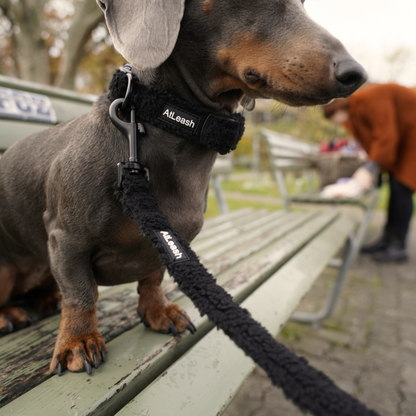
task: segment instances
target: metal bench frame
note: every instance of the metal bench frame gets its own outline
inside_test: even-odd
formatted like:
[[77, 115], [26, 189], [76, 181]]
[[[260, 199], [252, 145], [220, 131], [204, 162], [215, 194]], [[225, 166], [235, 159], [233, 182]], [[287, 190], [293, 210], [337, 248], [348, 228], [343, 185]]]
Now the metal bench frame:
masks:
[[[318, 145], [306, 143], [291, 136], [266, 129], [262, 129], [259, 134], [264, 141], [268, 151], [270, 166], [284, 203], [285, 211], [290, 212], [292, 203], [310, 203], [337, 206], [342, 204], [358, 206], [364, 210], [364, 217], [355, 233], [350, 235], [342, 260], [335, 259], [328, 265], [339, 269], [335, 284], [326, 304], [320, 311], [315, 313], [297, 312], [292, 315], [291, 320], [306, 323], [313, 323], [316, 327], [324, 320], [330, 316], [335, 307], [343, 286], [349, 267], [358, 254], [378, 200], [378, 190], [374, 189], [359, 198], [340, 198], [328, 199], [319, 196], [319, 190], [313, 190], [312, 170], [314, 169], [314, 163], [319, 153]], [[285, 174], [290, 171], [302, 172], [306, 175], [309, 191], [296, 195], [289, 195], [286, 185]]]

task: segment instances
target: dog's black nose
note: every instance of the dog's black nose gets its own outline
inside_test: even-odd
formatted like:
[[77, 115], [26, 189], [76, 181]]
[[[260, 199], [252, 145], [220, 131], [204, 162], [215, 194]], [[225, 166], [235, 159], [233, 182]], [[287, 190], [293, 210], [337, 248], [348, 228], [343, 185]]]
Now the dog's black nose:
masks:
[[335, 77], [338, 82], [338, 84], [341, 93], [345, 94], [349, 94], [353, 92], [366, 82], [368, 76], [364, 68], [357, 62], [350, 57], [339, 61], [335, 63]]

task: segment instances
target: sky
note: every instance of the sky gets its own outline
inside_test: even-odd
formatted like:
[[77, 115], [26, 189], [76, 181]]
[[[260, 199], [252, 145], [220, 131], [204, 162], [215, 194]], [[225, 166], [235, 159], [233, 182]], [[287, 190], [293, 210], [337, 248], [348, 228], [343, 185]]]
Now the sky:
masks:
[[[352, 56], [362, 64], [368, 72], [370, 81], [375, 82], [387, 82], [391, 80], [410, 87], [416, 87], [416, 0], [305, 0], [305, 9], [314, 20], [342, 41]], [[400, 52], [394, 63], [389, 63], [389, 59], [396, 53]]]

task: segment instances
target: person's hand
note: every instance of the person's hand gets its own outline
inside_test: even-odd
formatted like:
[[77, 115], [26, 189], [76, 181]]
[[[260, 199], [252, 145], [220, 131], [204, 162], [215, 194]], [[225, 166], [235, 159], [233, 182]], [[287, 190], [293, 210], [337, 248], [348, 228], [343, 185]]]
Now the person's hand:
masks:
[[368, 170], [364, 167], [360, 167], [353, 175], [352, 178], [355, 180], [358, 187], [365, 191], [369, 190], [373, 184], [373, 174]]

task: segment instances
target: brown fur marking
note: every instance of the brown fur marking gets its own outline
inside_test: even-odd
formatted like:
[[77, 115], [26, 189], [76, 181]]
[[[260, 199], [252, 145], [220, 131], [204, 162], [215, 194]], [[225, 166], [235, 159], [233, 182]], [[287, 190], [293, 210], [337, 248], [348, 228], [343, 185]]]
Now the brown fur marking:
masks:
[[1, 287], [0, 296], [0, 305], [6, 302], [9, 298], [13, 290], [16, 283], [18, 272], [17, 267], [12, 263], [7, 263], [1, 267], [0, 272], [0, 289]]
[[211, 14], [213, 10], [213, 0], [205, 0], [203, 4], [204, 12], [207, 15]]
[[139, 296], [138, 314], [143, 316], [143, 322], [152, 329], [159, 332], [166, 333], [170, 333], [170, 325], [173, 325], [179, 334], [185, 331], [190, 320], [184, 311], [177, 304], [169, 302], [164, 295], [161, 285], [163, 277], [162, 269], [153, 273], [148, 277], [140, 281], [138, 288]]
[[137, 240], [141, 234], [141, 229], [137, 222], [131, 218], [124, 218], [123, 216], [122, 222], [118, 224], [114, 237], [115, 241], [119, 243], [124, 245], [128, 245]]
[[[213, 84], [212, 88], [217, 96], [228, 89], [233, 88], [241, 88], [248, 96], [276, 95], [275, 99], [279, 99], [278, 93], [272, 93], [276, 90], [306, 95], [314, 93], [315, 86], [320, 84], [328, 78], [328, 67], [325, 58], [303, 39], [294, 39], [283, 48], [277, 51], [274, 44], [265, 42], [251, 34], [241, 34], [236, 36], [231, 46], [223, 48], [218, 51], [218, 60], [217, 75]], [[248, 82], [245, 77], [245, 72], [250, 69], [259, 75], [259, 81], [252, 83]]]
[[[58, 362], [62, 364], [62, 371], [69, 369], [70, 371], [79, 372], [84, 370], [84, 362], [87, 358], [92, 367], [94, 364], [94, 354], [97, 355], [99, 362], [105, 361], [100, 351], [108, 352], [103, 339], [98, 330], [98, 319], [96, 315], [96, 302], [90, 311], [83, 311], [78, 307], [74, 305], [62, 305], [62, 318], [50, 368], [50, 372], [57, 373]], [[98, 298], [98, 292], [96, 284], [95, 287], [95, 303]]]
[[43, 316], [48, 316], [60, 311], [61, 296], [58, 287], [48, 289], [36, 291], [30, 294], [30, 298], [31, 302], [39, 311]]
[[[18, 329], [23, 328], [29, 325], [34, 322], [34, 319], [23, 309], [19, 307], [4, 307], [0, 309], [0, 332], [8, 332], [12, 329]], [[10, 328], [10, 322], [14, 326]]]

